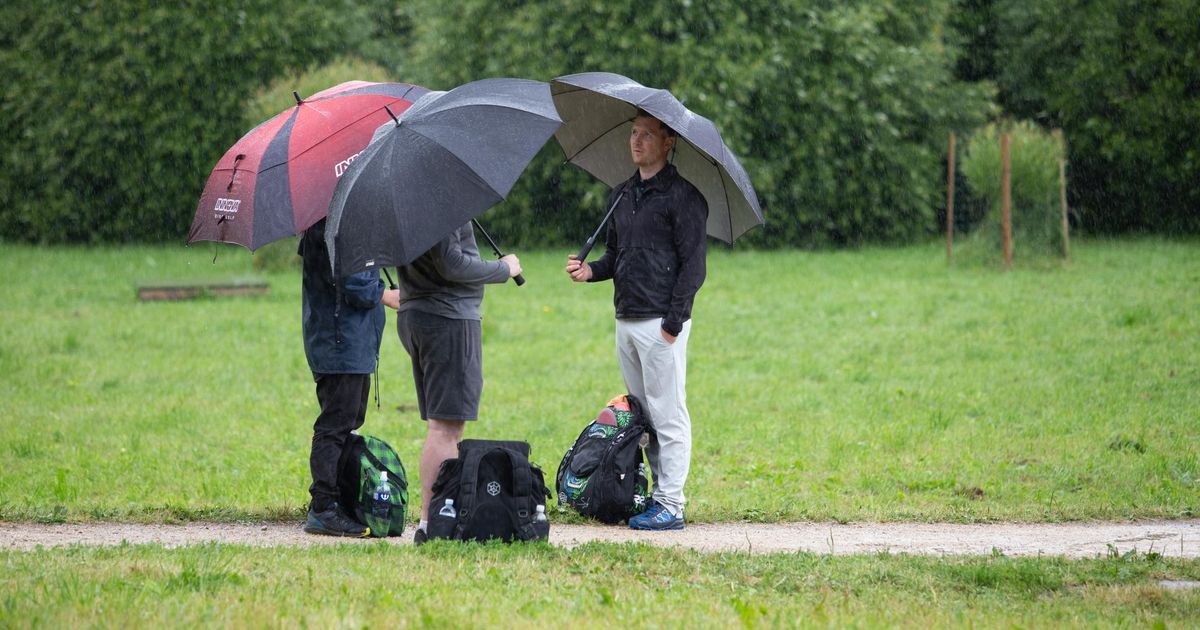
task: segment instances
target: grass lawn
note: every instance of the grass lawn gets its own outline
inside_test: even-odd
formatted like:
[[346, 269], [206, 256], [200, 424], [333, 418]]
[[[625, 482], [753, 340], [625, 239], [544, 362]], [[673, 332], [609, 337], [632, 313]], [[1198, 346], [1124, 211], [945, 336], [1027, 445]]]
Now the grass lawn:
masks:
[[[695, 439], [688, 518], [693, 521], [828, 519], [952, 521], [1106, 519], [1192, 517], [1200, 501], [1200, 243], [1140, 240], [1076, 242], [1072, 265], [1050, 269], [946, 268], [939, 245], [833, 253], [713, 251], [708, 280], [696, 303], [688, 371]], [[958, 626], [1001, 627], [1189, 626], [1200, 617], [1200, 591], [1166, 589], [1162, 580], [1200, 580], [1200, 562], [1165, 559], [1147, 552], [1093, 559], [706, 554], [633, 545], [591, 544], [571, 550], [535, 545], [378, 544], [255, 549], [236, 545], [77, 547], [0, 552], [0, 626], [261, 626], [588, 627], [679, 625], [698, 627]], [[242, 249], [210, 246], [83, 249], [3, 245], [0, 265], [10, 275], [0, 287], [0, 521], [299, 519], [307, 499], [307, 453], [316, 402], [301, 345], [298, 273], [268, 274], [268, 296], [141, 303], [134, 298], [137, 282], [244, 276], [252, 258]], [[528, 285], [490, 287], [484, 309], [485, 389], [481, 422], [469, 428], [469, 436], [528, 440], [549, 477], [583, 425], [622, 387], [612, 347], [611, 286], [573, 286], [560, 271], [565, 251], [523, 254]], [[382, 351], [381, 408], [372, 407], [364, 430], [392, 442], [413, 471], [423, 436], [405, 354], [389, 328]]]
[[[1193, 516], [1200, 505], [1200, 245], [1191, 241], [1079, 241], [1071, 265], [1053, 269], [990, 270], [946, 267], [939, 245], [831, 253], [722, 251], [710, 253], [709, 277], [695, 304], [688, 385], [695, 444], [689, 486], [689, 520], [903, 520], [946, 521], [1108, 519]], [[234, 247], [39, 248], [9, 244], [0, 249], [0, 266], [10, 274], [0, 289], [0, 400], [4, 400], [0, 434], [0, 520], [297, 519], [307, 501], [307, 452], [317, 404], [301, 344], [299, 273], [268, 274], [268, 296], [143, 303], [134, 298], [137, 282], [241, 276], [250, 271], [251, 255]], [[526, 286], [490, 286], [484, 306], [485, 389], [480, 422], [468, 427], [468, 436], [527, 440], [549, 479], [578, 432], [622, 386], [614, 354], [611, 285], [573, 285], [561, 271], [565, 252], [525, 253]], [[424, 427], [417, 414], [407, 357], [395, 337], [391, 315], [381, 351], [380, 408], [372, 406], [364, 430], [390, 441], [409, 466], [412, 485]]]
[[1160, 582], [1200, 579], [1200, 563], [1169, 560], [1146, 553], [1076, 561], [1048, 558], [935, 558], [888, 555], [841, 557], [806, 554], [702, 554], [631, 545], [590, 544], [571, 551], [545, 545], [467, 545], [439, 542], [418, 548], [385, 544], [264, 549], [225, 545], [205, 545], [166, 550], [156, 546], [78, 547], [19, 553], [0, 551], [0, 626], [25, 627], [277, 627], [431, 627], [438, 628], [557, 627], [566, 628], [663, 627], [722, 628], [741, 627], [1188, 627], [1200, 617], [1200, 590], [1165, 589]]

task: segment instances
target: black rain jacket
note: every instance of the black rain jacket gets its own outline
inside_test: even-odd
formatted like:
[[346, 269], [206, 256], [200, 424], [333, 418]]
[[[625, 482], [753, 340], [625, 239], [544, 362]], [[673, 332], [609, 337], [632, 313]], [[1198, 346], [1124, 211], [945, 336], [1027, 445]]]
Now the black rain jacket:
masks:
[[684, 323], [690, 319], [694, 297], [704, 282], [706, 273], [706, 227], [708, 208], [705, 199], [692, 184], [680, 176], [673, 165], [668, 164], [650, 179], [643, 181], [637, 173], [609, 193], [609, 207], [620, 197], [607, 229], [605, 254], [590, 264], [593, 282], [612, 279], [614, 283], [614, 302], [617, 319], [662, 317], [662, 329], [673, 335], [678, 335]]

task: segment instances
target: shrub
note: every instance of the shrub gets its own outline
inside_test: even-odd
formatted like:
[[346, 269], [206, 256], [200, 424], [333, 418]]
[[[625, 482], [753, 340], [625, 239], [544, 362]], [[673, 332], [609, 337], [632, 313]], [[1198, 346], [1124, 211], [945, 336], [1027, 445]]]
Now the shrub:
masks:
[[0, 99], [0, 235], [8, 239], [39, 242], [183, 241], [207, 174], [222, 152], [243, 134], [243, 106], [259, 87], [290, 67], [302, 67], [366, 38], [372, 28], [366, 14], [349, 0], [300, 0], [285, 5], [265, 0], [156, 4], [130, 0], [89, 1], [77, 3], [5, 3], [0, 10], [0, 65], [6, 72]]
[[[44, 242], [182, 240], [195, 209], [196, 197], [217, 157], [246, 131], [246, 101], [288, 69], [305, 68], [338, 54], [357, 54], [386, 65], [398, 79], [441, 89], [488, 76], [515, 76], [544, 79], [580, 71], [609, 70], [673, 91], [686, 104], [717, 122], [728, 145], [742, 158], [762, 201], [768, 225], [747, 235], [746, 243], [775, 246], [904, 242], [935, 231], [933, 210], [941, 204], [944, 132], [973, 128], [989, 114], [989, 88], [954, 80], [949, 71], [954, 56], [941, 39], [950, 0], [859, 0], [848, 3], [808, 0], [692, 3], [592, 2], [588, 0], [514, 2], [414, 0], [397, 6], [349, 0], [291, 2], [185, 3], [153, 6], [131, 0], [88, 1], [57, 11], [40, 4], [7, 3], [0, 10], [0, 64], [7, 70], [0, 108], [0, 238]], [[544, 149], [504, 205], [488, 213], [487, 226], [505, 245], [580, 244], [602, 216], [606, 187], [564, 163], [553, 142]], [[293, 85], [276, 85], [257, 118], [286, 107]]]
[[982, 223], [969, 240], [966, 255], [995, 256], [1001, 246], [1001, 186], [1002, 176], [1000, 135], [1006, 131], [1010, 136], [1010, 184], [1014, 258], [1018, 251], [1036, 256], [1057, 255], [1062, 251], [1059, 199], [1059, 160], [1063, 155], [1063, 143], [1028, 120], [1001, 124], [988, 124], [972, 134], [960, 165], [970, 187], [970, 195], [984, 199], [988, 208]]
[[295, 105], [293, 91], [305, 98], [325, 89], [347, 81], [358, 80], [373, 82], [390, 82], [396, 80], [390, 71], [377, 64], [352, 56], [341, 56], [326, 64], [315, 64], [302, 71], [289, 71], [257, 91], [254, 97], [245, 106], [243, 112], [243, 127], [248, 131], [281, 112]]
[[[603, 70], [623, 74], [647, 85], [667, 88], [693, 110], [712, 119], [749, 173], [764, 207], [766, 229], [748, 232], [746, 243], [774, 246], [906, 242], [935, 231], [934, 209], [941, 206], [944, 134], [951, 129], [969, 129], [982, 122], [990, 108], [987, 88], [955, 81], [950, 74], [951, 55], [938, 38], [948, 3], [857, 2], [846, 5], [810, 0], [779, 2], [706, 3], [703, 9], [620, 0], [598, 4], [586, 1], [506, 3], [470, 0], [449, 5], [431, 0], [417, 0], [409, 5], [414, 41], [405, 69], [410, 79], [436, 89], [487, 76], [524, 76], [546, 80], [575, 72]], [[582, 243], [602, 217], [607, 189], [578, 169], [563, 164], [562, 152], [552, 143], [536, 159], [505, 203], [484, 218], [498, 239], [525, 244]]]
[[1070, 194], [1083, 226], [1092, 231], [1110, 233], [1141, 231], [1200, 233], [1200, 155], [1195, 138], [1200, 125], [1200, 66], [1200, 21], [1195, 0], [1166, 0], [1148, 3], [1135, 0], [1066, 0], [1058, 2], [1026, 2], [1022, 0], [957, 0], [961, 38], [972, 62], [960, 65], [961, 77], [994, 79], [999, 85], [999, 101], [1012, 115], [1033, 119], [1047, 127], [1062, 128], [1068, 138], [1072, 170]]

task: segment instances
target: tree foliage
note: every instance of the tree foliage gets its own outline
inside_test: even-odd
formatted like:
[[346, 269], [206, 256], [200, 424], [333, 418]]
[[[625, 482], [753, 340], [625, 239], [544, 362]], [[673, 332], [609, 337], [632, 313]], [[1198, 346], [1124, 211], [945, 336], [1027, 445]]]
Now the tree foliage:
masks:
[[[945, 19], [946, 2], [861, 2], [848, 4], [814, 1], [727, 3], [645, 3], [628, 1], [504, 2], [469, 0], [448, 6], [431, 0], [418, 0], [410, 5], [414, 42], [403, 68], [414, 82], [441, 88], [487, 76], [524, 76], [546, 80], [563, 74], [600, 70], [621, 73], [647, 85], [669, 89], [689, 107], [714, 121], [749, 173], [764, 207], [767, 228], [747, 234], [749, 242], [770, 245], [819, 245], [908, 240], [935, 230], [933, 217], [941, 199], [942, 147], [948, 129], [969, 129], [983, 120], [990, 103], [987, 89], [951, 79], [952, 56], [937, 36]], [[554, 145], [544, 150], [503, 207], [489, 213], [489, 223], [528, 242], [581, 242], [603, 215], [606, 188], [563, 162], [561, 151]]]
[[966, 147], [961, 165], [974, 193], [983, 197], [993, 204], [998, 204], [1001, 193], [1001, 158], [1000, 135], [1007, 132], [1010, 137], [1010, 177], [1013, 203], [1017, 205], [1044, 205], [1058, 200], [1059, 184], [1058, 160], [1064, 155], [1059, 141], [1030, 121], [1016, 121], [999, 125], [991, 123], [973, 132]]
[[978, 63], [991, 71], [963, 75], [968, 78], [993, 78], [998, 82], [1000, 103], [1013, 114], [1064, 130], [1072, 163], [1071, 196], [1087, 229], [1109, 233], [1144, 231], [1200, 233], [1200, 143], [1196, 141], [1200, 119], [1200, 4], [1192, 0], [1065, 0], [1061, 2], [1024, 2], [1017, 0], [959, 0], [959, 11], [970, 15], [959, 22], [978, 25], [977, 31], [960, 33], [969, 42], [980, 44], [976, 34], [995, 34], [994, 58]]
[[157, 4], [126, 0], [8, 3], [0, 10], [0, 63], [6, 77], [0, 98], [0, 237], [41, 242], [182, 241], [209, 170], [223, 152], [247, 130], [242, 113], [248, 98], [287, 68], [305, 66], [371, 35], [367, 14], [346, 0], [298, 1], [282, 5], [264, 0]]
[[[817, 0], [636, 3], [629, 0], [541, 2], [490, 1], [375, 3], [352, 0], [280, 4], [256, 0], [154, 6], [128, 0], [71, 4], [44, 2], [7, 4], [0, 11], [0, 63], [7, 73], [0, 110], [3, 145], [0, 158], [0, 237], [51, 243], [183, 239], [197, 196], [214, 161], [251, 126], [244, 117], [262, 86], [348, 53], [384, 64], [396, 79], [441, 89], [488, 76], [513, 76], [543, 79], [595, 69], [621, 73], [652, 86], [668, 88], [694, 110], [714, 120], [749, 172], [763, 204], [768, 226], [749, 234], [746, 242], [775, 246], [907, 241], [934, 230], [934, 210], [941, 205], [944, 132], [974, 128], [990, 107], [988, 89], [952, 78], [953, 53], [942, 41], [950, 0]], [[606, 189], [580, 170], [563, 164], [560, 150], [551, 142], [528, 171], [507, 203], [489, 213], [488, 225], [504, 242], [525, 245], [579, 243], [603, 215]]]

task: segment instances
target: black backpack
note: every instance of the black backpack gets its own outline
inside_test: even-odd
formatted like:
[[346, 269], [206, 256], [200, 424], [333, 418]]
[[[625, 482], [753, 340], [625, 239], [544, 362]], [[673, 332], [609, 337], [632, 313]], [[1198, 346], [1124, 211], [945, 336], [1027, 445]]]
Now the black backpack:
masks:
[[529, 444], [518, 441], [464, 440], [458, 444], [459, 458], [444, 461], [432, 489], [427, 532], [429, 539], [437, 538], [484, 541], [498, 539], [507, 542], [515, 540], [545, 540], [549, 533], [549, 523], [546, 517], [545, 506], [550, 495], [545, 486], [542, 470], [529, 462]]
[[648, 508], [651, 493], [644, 460], [644, 447], [653, 432], [640, 401], [630, 394], [613, 399], [594, 421], [587, 426], [564, 456], [557, 471], [556, 486], [559, 503], [571, 507], [580, 513], [606, 523], [620, 523]]

